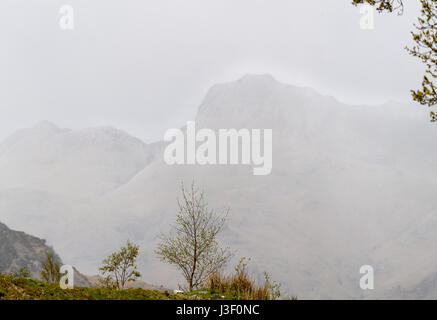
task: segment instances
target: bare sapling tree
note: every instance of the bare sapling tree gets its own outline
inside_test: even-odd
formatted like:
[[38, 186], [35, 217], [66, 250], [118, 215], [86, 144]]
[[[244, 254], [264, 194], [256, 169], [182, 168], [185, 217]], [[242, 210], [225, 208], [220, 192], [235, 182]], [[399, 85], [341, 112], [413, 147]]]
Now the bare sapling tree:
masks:
[[204, 283], [212, 275], [224, 267], [229, 261], [232, 255], [228, 247], [221, 247], [217, 241], [217, 237], [224, 228], [228, 211], [221, 215], [217, 215], [214, 210], [209, 209], [204, 197], [204, 191], [200, 191], [193, 182], [190, 190], [186, 190], [182, 183], [182, 200], [178, 200], [178, 204], [179, 210], [176, 218], [176, 222], [173, 226], [169, 236], [161, 235], [156, 253], [162, 261], [175, 266], [181, 271], [188, 285], [188, 290], [191, 291]]

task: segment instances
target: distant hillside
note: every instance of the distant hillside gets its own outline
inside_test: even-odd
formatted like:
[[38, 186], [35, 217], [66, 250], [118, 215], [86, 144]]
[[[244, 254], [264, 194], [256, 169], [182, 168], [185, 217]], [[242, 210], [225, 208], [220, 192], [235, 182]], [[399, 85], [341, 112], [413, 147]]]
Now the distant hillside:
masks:
[[[31, 273], [31, 277], [35, 279], [41, 279], [40, 273], [42, 268], [42, 261], [44, 261], [46, 252], [50, 252], [54, 254], [54, 256], [58, 263], [62, 265], [62, 261], [60, 258], [52, 248], [46, 245], [46, 241], [42, 239], [29, 235], [23, 232], [11, 230], [4, 224], [0, 222], [0, 273], [10, 274], [11, 273], [16, 272], [23, 268], [27, 268]], [[76, 270], [75, 281], [76, 285], [87, 286], [92, 286], [88, 279]]]
[[91, 128], [74, 131], [60, 128], [50, 122], [42, 121], [32, 128], [20, 130], [0, 144], [0, 189], [21, 188], [33, 189], [60, 194], [84, 196], [103, 194], [130, 180], [135, 174], [153, 161], [155, 146], [149, 146], [138, 139], [130, 136], [124, 132], [111, 127], [105, 127]]
[[46, 251], [54, 254], [57, 261], [61, 261], [59, 257], [52, 248], [47, 246], [45, 240], [31, 236], [23, 232], [10, 230], [5, 224], [0, 223], [0, 273], [7, 273], [17, 271], [22, 268], [28, 268], [32, 274], [32, 277], [39, 278], [42, 265], [41, 261], [44, 260]]

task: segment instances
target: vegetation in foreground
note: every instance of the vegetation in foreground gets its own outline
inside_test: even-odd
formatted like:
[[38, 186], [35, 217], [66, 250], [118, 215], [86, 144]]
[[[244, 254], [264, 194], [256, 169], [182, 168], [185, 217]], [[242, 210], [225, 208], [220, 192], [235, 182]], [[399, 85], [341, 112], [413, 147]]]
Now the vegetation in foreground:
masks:
[[120, 290], [105, 288], [90, 288], [76, 287], [73, 289], [62, 290], [58, 284], [23, 278], [15, 278], [5, 275], [0, 275], [0, 300], [150, 300], [177, 299], [172, 295], [167, 296], [164, 292], [138, 289]]
[[209, 292], [224, 292], [236, 299], [241, 300], [277, 300], [281, 295], [280, 288], [280, 284], [271, 280], [270, 276], [265, 272], [265, 279], [262, 285], [257, 284], [255, 280], [250, 275], [247, 270], [247, 266], [250, 259], [242, 258], [239, 263], [235, 268], [235, 274], [225, 275], [219, 272], [209, 277], [207, 285]]
[[173, 293], [165, 291], [137, 289], [127, 289], [123, 290], [105, 287], [95, 288], [76, 287], [73, 289], [61, 289], [59, 284], [46, 282], [25, 278], [17, 278], [10, 276], [0, 274], [0, 300], [231, 300], [250, 299], [250, 296], [243, 296], [231, 287], [227, 291], [222, 293], [217, 290], [219, 288], [204, 290], [200, 290], [184, 293]]
[[193, 182], [191, 190], [187, 190], [182, 186], [183, 201], [178, 201], [179, 207], [176, 221], [169, 236], [162, 235], [160, 243], [156, 252], [161, 260], [177, 267], [184, 277], [186, 284], [183, 291], [172, 292], [156, 290], [148, 290], [140, 288], [126, 288], [128, 282], [134, 282], [142, 276], [137, 270], [137, 259], [139, 252], [139, 246], [129, 241], [122, 247], [103, 261], [100, 269], [99, 288], [75, 287], [71, 284], [72, 289], [64, 289], [69, 287], [68, 282], [73, 279], [68, 276], [62, 276], [60, 265], [56, 260], [54, 254], [50, 252], [46, 253], [45, 261], [41, 261], [42, 268], [41, 277], [44, 281], [30, 279], [31, 274], [27, 268], [22, 268], [7, 275], [0, 275], [0, 300], [162, 300], [274, 300], [280, 297], [280, 284], [271, 280], [269, 275], [265, 272], [265, 282], [259, 285], [247, 271], [247, 258], [242, 258], [236, 268], [234, 274], [224, 275], [223, 270], [231, 258], [232, 254], [228, 248], [220, 246], [217, 237], [224, 227], [227, 214], [221, 216], [216, 214], [214, 210], [209, 209], [204, 197], [204, 193], [195, 187]]

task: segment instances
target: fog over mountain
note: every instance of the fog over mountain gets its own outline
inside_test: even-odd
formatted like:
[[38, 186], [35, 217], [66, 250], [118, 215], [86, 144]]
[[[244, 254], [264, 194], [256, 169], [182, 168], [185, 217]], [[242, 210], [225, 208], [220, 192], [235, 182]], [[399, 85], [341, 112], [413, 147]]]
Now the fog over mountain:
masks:
[[[240, 128], [273, 129], [273, 169], [269, 176], [253, 176], [250, 166], [169, 166], [163, 160], [164, 142], [146, 144], [129, 134], [110, 127], [101, 127], [76, 130], [61, 129], [49, 122], [41, 122], [32, 128], [19, 130], [0, 144], [0, 220], [9, 226], [46, 239], [63, 258], [64, 262], [74, 264], [82, 273], [95, 274], [100, 261], [126, 240], [131, 239], [141, 245], [140, 268], [145, 282], [174, 287], [180, 280], [175, 270], [160, 263], [153, 253], [159, 233], [167, 231], [176, 214], [181, 182], [189, 185], [193, 179], [205, 190], [210, 206], [219, 210], [230, 209], [229, 221], [221, 240], [235, 250], [238, 256], [251, 256], [254, 271], [261, 275], [264, 269], [283, 285], [283, 293], [303, 298], [437, 298], [437, 288], [431, 284], [437, 282], [437, 253], [435, 246], [437, 235], [437, 199], [434, 194], [437, 186], [437, 151], [435, 144], [436, 126], [428, 122], [425, 109], [393, 102], [378, 106], [353, 106], [342, 104], [332, 97], [320, 95], [312, 89], [296, 87], [278, 82], [270, 75], [248, 75], [234, 82], [215, 85], [207, 94], [199, 109], [195, 120], [199, 128]], [[375, 269], [375, 290], [369, 293], [361, 290], [359, 284], [361, 265], [372, 265]]]

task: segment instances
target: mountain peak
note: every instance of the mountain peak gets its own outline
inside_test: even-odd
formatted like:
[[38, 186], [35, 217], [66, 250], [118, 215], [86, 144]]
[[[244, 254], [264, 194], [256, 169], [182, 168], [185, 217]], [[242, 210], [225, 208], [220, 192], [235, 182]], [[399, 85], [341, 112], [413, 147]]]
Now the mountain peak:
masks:
[[248, 83], [265, 84], [277, 84], [279, 83], [272, 75], [268, 74], [246, 74], [236, 82], [244, 83]]
[[60, 129], [58, 126], [51, 122], [46, 120], [44, 120], [39, 122], [32, 128], [37, 129], [47, 130], [54, 131], [60, 131]]

